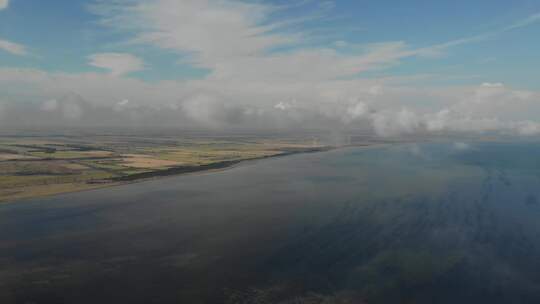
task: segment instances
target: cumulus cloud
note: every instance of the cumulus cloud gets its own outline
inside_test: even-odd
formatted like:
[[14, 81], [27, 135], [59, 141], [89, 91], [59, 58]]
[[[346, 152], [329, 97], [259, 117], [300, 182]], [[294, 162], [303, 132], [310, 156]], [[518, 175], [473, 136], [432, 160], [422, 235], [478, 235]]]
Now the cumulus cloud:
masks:
[[0, 39], [0, 50], [1, 50], [5, 51], [14, 55], [18, 55], [20, 56], [27, 55], [27, 51], [25, 46], [20, 44], [16, 43], [6, 40]]
[[[389, 80], [373, 80], [365, 79], [310, 82], [302, 81], [270, 87], [265, 81], [221, 81], [215, 80], [167, 81], [147, 83], [140, 80], [93, 73], [80, 74], [52, 73], [28, 69], [0, 68], [0, 89], [6, 94], [20, 98], [19, 102], [5, 103], [3, 124], [77, 122], [87, 125], [119, 125], [128, 124], [173, 126], [195, 128], [234, 128], [247, 130], [308, 128], [332, 130], [357, 129], [388, 137], [420, 133], [463, 132], [499, 132], [530, 136], [540, 134], [540, 128], [536, 121], [540, 114], [539, 92], [516, 90], [503, 85], [492, 86], [454, 87], [442, 91], [437, 88], [417, 88], [400, 85]], [[36, 110], [32, 110], [33, 102], [37, 103]], [[425, 104], [433, 105], [428, 109]]]
[[123, 53], [102, 53], [89, 56], [89, 64], [96, 67], [105, 69], [109, 70], [111, 75], [115, 76], [119, 76], [127, 74], [144, 69], [144, 64], [143, 60], [131, 54]]
[[359, 102], [347, 107], [344, 117], [343, 115], [343, 121], [346, 123], [350, 123], [358, 119], [362, 119], [366, 117], [369, 113], [369, 108], [367, 104], [363, 102]]
[[220, 103], [215, 97], [207, 95], [198, 95], [193, 97], [186, 100], [183, 104], [183, 109], [188, 116], [195, 120], [204, 124], [212, 126], [217, 123], [216, 119], [219, 112], [218, 110]]
[[60, 123], [86, 125], [143, 125], [218, 129], [235, 128], [247, 130], [274, 129], [360, 130], [387, 137], [420, 133], [461, 132], [510, 132], [522, 135], [535, 135], [540, 133], [536, 122], [540, 114], [539, 92], [517, 90], [493, 80], [473, 86], [437, 87], [418, 87], [406, 83], [407, 77], [380, 78], [358, 77], [362, 73], [386, 68], [400, 63], [404, 58], [434, 56], [454, 46], [481, 40], [484, 36], [466, 38], [417, 49], [402, 41], [390, 41], [361, 45], [345, 42], [316, 47], [306, 47], [304, 33], [288, 27], [292, 20], [272, 20], [273, 14], [281, 8], [258, 1], [214, 0], [121, 0], [109, 1], [101, 0], [91, 9], [100, 19], [103, 26], [120, 32], [128, 44], [155, 47], [177, 55], [181, 63], [208, 69], [208, 75], [200, 79], [169, 80], [150, 83], [124, 75], [146, 68], [143, 60], [129, 53], [99, 53], [89, 57], [89, 65], [105, 69], [110, 73], [73, 73], [47, 72], [35, 69], [0, 68], [0, 89], [11, 101], [4, 103], [4, 118], [0, 124], [41, 124]]
[[113, 106], [114, 110], [118, 112], [126, 110], [129, 106], [129, 100], [127, 99], [123, 99], [125, 100], [120, 101]]
[[289, 109], [293, 107], [293, 105], [289, 103], [283, 101], [279, 101], [274, 107], [275, 108], [284, 111]]
[[0, 0], [0, 10], [5, 9], [9, 6], [9, 0]]
[[381, 136], [386, 137], [396, 136], [406, 134], [412, 134], [416, 133], [419, 129], [421, 125], [421, 121], [419, 116], [414, 112], [405, 108], [395, 112], [390, 111], [381, 113], [376, 113], [372, 116], [373, 122], [373, 127], [376, 133]]
[[515, 90], [507, 87], [501, 83], [485, 83], [471, 89], [470, 93], [450, 106], [442, 110], [430, 118], [430, 125], [444, 128], [459, 129], [467, 128], [482, 131], [496, 130], [500, 128], [517, 128], [517, 125], [510, 122], [522, 121], [526, 121], [539, 114], [538, 104], [539, 96], [538, 92]]

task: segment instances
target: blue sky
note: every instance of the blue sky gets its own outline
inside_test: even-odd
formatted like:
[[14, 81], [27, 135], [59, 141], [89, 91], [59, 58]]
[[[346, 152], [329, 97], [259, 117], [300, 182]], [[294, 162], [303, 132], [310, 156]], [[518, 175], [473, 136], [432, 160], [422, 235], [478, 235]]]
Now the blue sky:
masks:
[[[335, 1], [299, 1], [297, 6], [277, 11], [270, 16], [268, 21], [309, 18], [282, 30], [306, 33], [307, 41], [301, 43], [314, 47], [335, 47], [335, 41], [360, 44], [394, 41], [403, 41], [414, 47], [425, 47], [461, 38], [493, 32], [540, 13], [540, 3], [536, 1], [419, 1], [376, 1], [339, 0]], [[39, 0], [11, 0], [8, 8], [0, 11], [0, 38], [25, 45], [30, 55], [20, 57], [0, 50], [0, 62], [2, 66], [39, 68], [49, 71], [82, 72], [99, 70], [88, 65], [86, 58], [92, 54], [106, 52], [128, 52], [143, 58], [149, 68], [132, 76], [148, 80], [177, 79], [205, 76], [206, 70], [178, 63], [178, 54], [142, 45], [125, 45], [129, 35], [100, 25], [100, 17], [90, 10], [95, 1], [83, 0], [50, 0], [45, 4]], [[540, 44], [540, 22], [538, 22], [479, 42], [469, 43], [453, 48], [443, 56], [435, 59], [426, 58], [405, 60], [400, 65], [377, 71], [376, 75], [446, 74], [464, 78], [460, 82], [497, 81], [525, 88], [539, 88]], [[273, 5], [290, 5], [290, 1], [268, 1]]]
[[[479, 89], [505, 87], [497, 96], [535, 96], [540, 89], [540, 2], [491, 0], [468, 1], [312, 0], [281, 1], [201, 0], [48, 0], [0, 0], [0, 86], [5, 85], [4, 102], [42, 102], [72, 91], [95, 103], [115, 107], [117, 103], [156, 107], [166, 104], [188, 109], [190, 96], [202, 96], [213, 108], [202, 110], [210, 121], [214, 105], [267, 109], [279, 104], [278, 109], [320, 108], [329, 103], [339, 102], [346, 113], [355, 99], [385, 111], [390, 104], [397, 109], [411, 108], [414, 113], [435, 110], [455, 109], [448, 104], [462, 104], [467, 89], [473, 98]], [[85, 91], [102, 90], [104, 85], [113, 91], [110, 95], [96, 95]], [[390, 96], [396, 90], [411, 93], [402, 97]], [[64, 78], [71, 88], [53, 84]], [[326, 116], [328, 111], [308, 115]], [[501, 119], [495, 113], [486, 119]], [[452, 96], [460, 96], [461, 100], [450, 100]], [[262, 97], [254, 92], [267, 92]], [[387, 110], [394, 113], [402, 110]]]

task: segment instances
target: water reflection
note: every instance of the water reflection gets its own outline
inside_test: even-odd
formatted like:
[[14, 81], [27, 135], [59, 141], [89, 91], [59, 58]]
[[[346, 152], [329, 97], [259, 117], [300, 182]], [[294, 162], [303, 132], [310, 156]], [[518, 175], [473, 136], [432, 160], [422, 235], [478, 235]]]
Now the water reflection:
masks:
[[538, 303], [540, 299], [540, 214], [539, 197], [540, 145], [481, 143], [464, 144], [442, 143], [374, 148], [346, 149], [311, 155], [301, 155], [252, 163], [223, 172], [170, 178], [120, 187], [59, 196], [0, 207], [0, 303], [428, 303]]

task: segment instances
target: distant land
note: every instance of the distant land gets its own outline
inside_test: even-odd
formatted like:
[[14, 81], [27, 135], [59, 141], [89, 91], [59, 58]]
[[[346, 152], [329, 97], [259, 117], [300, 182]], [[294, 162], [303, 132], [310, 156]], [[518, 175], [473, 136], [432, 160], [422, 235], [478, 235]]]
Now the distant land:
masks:
[[[0, 135], [0, 203], [13, 202], [18, 200], [120, 185], [155, 178], [174, 175], [225, 169], [245, 161], [286, 156], [291, 154], [320, 152], [344, 147], [402, 143], [416, 143], [435, 140], [432, 136], [424, 135], [395, 138], [380, 138], [371, 133], [353, 132], [348, 133], [305, 131], [300, 131], [296, 134], [268, 133], [189, 131], [180, 131], [173, 129], [162, 129], [139, 131], [119, 129], [103, 130], [98, 128], [89, 130], [75, 129], [67, 132], [54, 129], [34, 130], [1, 130]], [[463, 137], [463, 133], [436, 138], [440, 141], [464, 140], [487, 141], [506, 141], [512, 139], [502, 136], [488, 135]]]
[[330, 144], [322, 142], [317, 136], [289, 136], [285, 137], [273, 135], [160, 135], [150, 134], [142, 135], [120, 134], [86, 134], [82, 135], [29, 133], [21, 135], [0, 134], [0, 202], [14, 201], [24, 199], [112, 186], [158, 177], [197, 172], [222, 169], [235, 165], [243, 161], [290, 155], [300, 153], [308, 153], [324, 151], [348, 145], [371, 145], [382, 141], [351, 137], [341, 144]]

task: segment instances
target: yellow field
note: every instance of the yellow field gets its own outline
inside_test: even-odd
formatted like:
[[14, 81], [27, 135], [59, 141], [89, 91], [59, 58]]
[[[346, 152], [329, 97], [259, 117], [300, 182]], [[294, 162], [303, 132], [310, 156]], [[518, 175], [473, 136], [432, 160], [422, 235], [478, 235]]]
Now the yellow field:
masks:
[[182, 163], [175, 161], [165, 160], [153, 158], [153, 157], [149, 155], [135, 154], [126, 154], [122, 156], [122, 165], [127, 167], [138, 168], [147, 168], [151, 169], [160, 168], [165, 168], [177, 165], [181, 165]]
[[16, 160], [27, 159], [35, 159], [36, 157], [29, 156], [25, 155], [16, 154], [6, 153], [0, 153], [0, 161]]
[[113, 155], [113, 153], [109, 151], [99, 151], [58, 151], [53, 153], [43, 152], [31, 152], [31, 155], [38, 158], [45, 158], [66, 159], [75, 159], [79, 158], [98, 157], [109, 157]]

